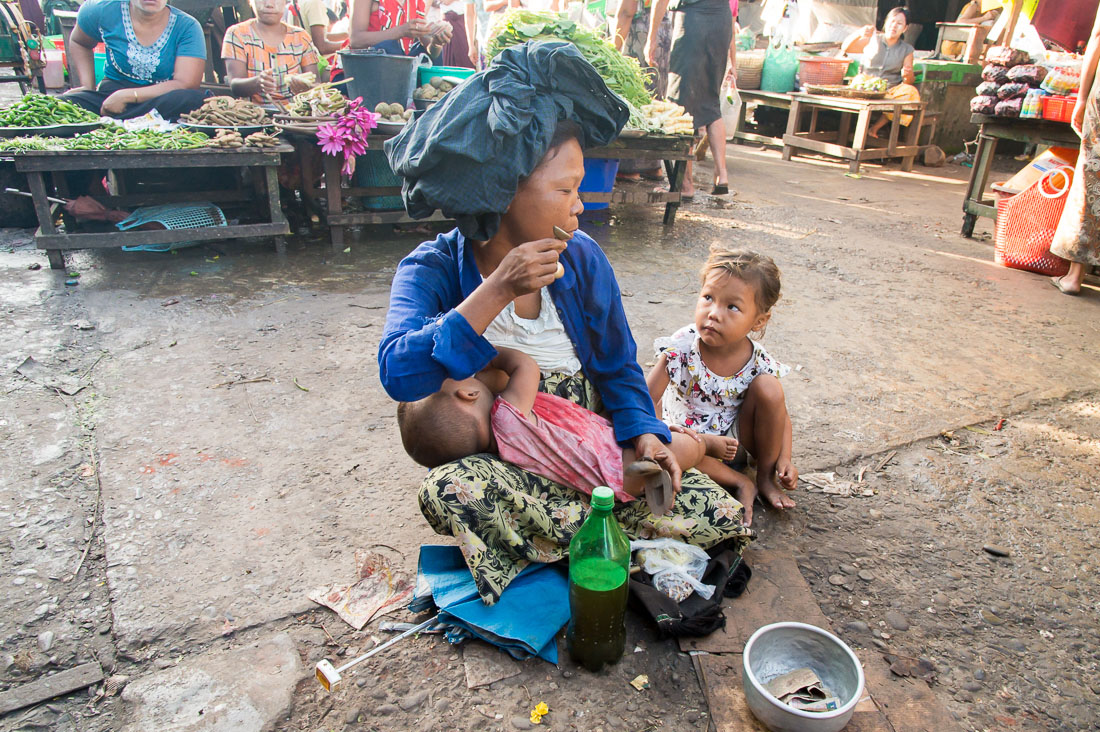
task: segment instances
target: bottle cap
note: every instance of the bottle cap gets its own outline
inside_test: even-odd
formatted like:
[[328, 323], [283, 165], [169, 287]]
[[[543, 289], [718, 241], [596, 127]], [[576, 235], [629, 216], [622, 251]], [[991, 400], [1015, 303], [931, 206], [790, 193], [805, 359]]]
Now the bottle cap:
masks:
[[609, 487], [603, 486], [598, 486], [592, 491], [590, 505], [594, 508], [609, 510], [614, 507], [614, 493]]

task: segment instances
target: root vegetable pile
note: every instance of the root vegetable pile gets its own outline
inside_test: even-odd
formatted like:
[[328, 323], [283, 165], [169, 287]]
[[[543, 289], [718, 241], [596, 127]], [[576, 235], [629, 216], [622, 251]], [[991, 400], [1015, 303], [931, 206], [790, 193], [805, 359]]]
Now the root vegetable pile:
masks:
[[208, 146], [225, 149], [239, 148], [244, 145], [244, 140], [239, 132], [232, 130], [218, 130], [214, 138], [210, 139]]
[[415, 90], [413, 95], [414, 99], [420, 99], [433, 101], [441, 99], [444, 95], [456, 86], [453, 82], [442, 77], [432, 77], [429, 82], [422, 85]]
[[413, 117], [413, 110], [406, 110], [400, 103], [389, 103], [381, 102], [376, 105], [374, 112], [380, 116], [379, 121], [396, 124], [404, 124]]
[[262, 132], [258, 132], [250, 135], [244, 139], [244, 145], [254, 147], [267, 148], [276, 146], [280, 143], [275, 136]]
[[666, 101], [658, 101], [642, 106], [638, 111], [645, 127], [640, 128], [664, 133], [670, 135], [694, 135], [694, 124], [692, 116], [686, 112], [685, 107]]
[[265, 118], [265, 112], [261, 107], [246, 100], [223, 96], [207, 98], [200, 108], [181, 116], [182, 121], [194, 124], [228, 126], [240, 126], [261, 124]]

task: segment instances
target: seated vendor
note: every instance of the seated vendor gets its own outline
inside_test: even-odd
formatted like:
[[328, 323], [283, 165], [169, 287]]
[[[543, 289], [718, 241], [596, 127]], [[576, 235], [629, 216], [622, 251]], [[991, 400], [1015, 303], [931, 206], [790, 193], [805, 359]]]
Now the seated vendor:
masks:
[[424, 0], [353, 0], [351, 8], [351, 24], [350, 43], [352, 48], [382, 48], [387, 54], [415, 56], [424, 53], [436, 57], [452, 37], [452, 26], [444, 21], [433, 23], [426, 21]]
[[[139, 117], [155, 109], [166, 119], [173, 120], [201, 105], [205, 94], [199, 87], [205, 69], [206, 45], [203, 30], [195, 19], [176, 8], [168, 7], [167, 0], [89, 0], [81, 6], [70, 38], [68, 58], [80, 86], [64, 95], [65, 99], [98, 114], [124, 119]], [[96, 88], [93, 50], [100, 41], [106, 45], [105, 79]]]
[[286, 9], [286, 0], [251, 0], [256, 17], [227, 28], [221, 54], [226, 64], [226, 80], [235, 96], [248, 97], [259, 104], [266, 101], [287, 102], [293, 95], [307, 90], [316, 84], [318, 71], [318, 56], [309, 34], [303, 29], [284, 23], [282, 19]]
[[[858, 55], [860, 73], [885, 79], [888, 85], [886, 99], [898, 101], [920, 101], [920, 93], [913, 85], [915, 78], [913, 68], [915, 48], [902, 38], [909, 24], [909, 10], [896, 6], [886, 16], [882, 32], [876, 33], [873, 26], [865, 26], [860, 32], [849, 37], [842, 43], [842, 54]], [[873, 124], [868, 133], [872, 137], [876, 137], [886, 123], [892, 119], [892, 113], [882, 116]], [[902, 115], [901, 124], [907, 126], [912, 122], [912, 115]]]

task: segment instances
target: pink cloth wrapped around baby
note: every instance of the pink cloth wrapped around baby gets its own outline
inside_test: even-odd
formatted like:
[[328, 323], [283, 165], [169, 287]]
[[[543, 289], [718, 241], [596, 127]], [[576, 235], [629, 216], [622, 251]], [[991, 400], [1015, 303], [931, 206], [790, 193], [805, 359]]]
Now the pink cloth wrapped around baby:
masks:
[[613, 427], [610, 421], [566, 399], [540, 392], [536, 396], [531, 421], [502, 397], [497, 397], [491, 412], [492, 428], [500, 457], [528, 471], [590, 495], [594, 487], [603, 485], [611, 488], [620, 502], [635, 500], [623, 490], [623, 472], [622, 449], [615, 440]]

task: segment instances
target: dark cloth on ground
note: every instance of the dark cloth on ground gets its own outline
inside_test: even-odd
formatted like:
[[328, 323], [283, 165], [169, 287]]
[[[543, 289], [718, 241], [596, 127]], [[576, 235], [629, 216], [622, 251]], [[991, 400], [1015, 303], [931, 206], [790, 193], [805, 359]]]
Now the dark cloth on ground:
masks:
[[727, 64], [729, 47], [732, 39], [733, 20], [728, 0], [699, 0], [674, 12], [673, 35], [669, 63], [668, 98], [684, 107], [693, 117], [696, 130], [721, 118], [720, 95]]
[[453, 67], [473, 68], [469, 58], [469, 46], [466, 38], [465, 21], [464, 16], [449, 10], [444, 16], [445, 20], [450, 23], [453, 32], [451, 40], [443, 47], [441, 55], [442, 65]]
[[[199, 89], [176, 89], [150, 100], [136, 104], [129, 104], [117, 119], [129, 119], [139, 117], [156, 109], [165, 120], [174, 121], [181, 115], [198, 108], [211, 92]], [[148, 85], [108, 80], [103, 80], [95, 90], [81, 90], [67, 92], [62, 98], [99, 115], [102, 104], [113, 92], [123, 89], [140, 89]]]
[[465, 237], [484, 242], [494, 235], [523, 178], [531, 174], [547, 151], [559, 120], [568, 118], [581, 126], [581, 147], [606, 145], [616, 138], [630, 115], [624, 101], [608, 89], [601, 77], [570, 42], [528, 42], [502, 51], [487, 70], [476, 74], [446, 96], [384, 145], [393, 171], [404, 177], [403, 196], [407, 212], [414, 218], [426, 218], [439, 208], [446, 217], [455, 219]]

